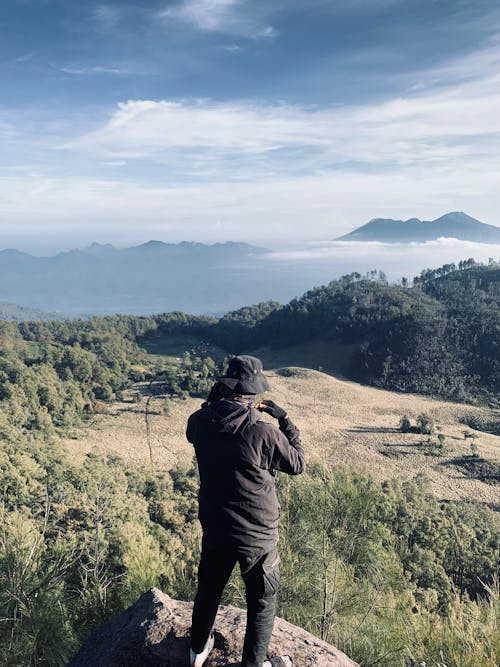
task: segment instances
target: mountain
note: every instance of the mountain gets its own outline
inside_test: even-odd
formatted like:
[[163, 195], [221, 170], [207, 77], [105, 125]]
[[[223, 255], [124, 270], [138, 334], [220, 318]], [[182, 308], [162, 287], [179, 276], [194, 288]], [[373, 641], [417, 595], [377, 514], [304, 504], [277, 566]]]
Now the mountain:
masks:
[[[145, 315], [176, 310], [194, 314], [219, 315], [252, 304], [268, 300], [286, 302], [304, 292], [311, 285], [321, 285], [352, 271], [362, 273], [383, 266], [389, 279], [394, 280], [420, 272], [433, 260], [425, 245], [416, 250], [411, 245], [391, 259], [381, 246], [378, 252], [352, 252], [351, 246], [335, 245], [324, 255], [306, 246], [294, 253], [280, 247], [276, 253], [251, 244], [232, 242], [209, 244], [190, 242], [172, 244], [152, 240], [133, 247], [117, 248], [110, 244], [93, 243], [89, 247], [67, 251], [48, 257], [37, 257], [14, 250], [0, 250], [0, 302], [19, 304], [29, 308], [71, 317], [115, 314]], [[463, 260], [460, 244], [447, 249], [434, 248], [434, 255], [442, 253], [444, 262]], [[486, 245], [480, 248], [478, 259], [486, 259], [494, 251]]]
[[255, 300], [255, 290], [260, 291], [265, 287], [263, 274], [256, 269], [259, 258], [268, 253], [265, 248], [234, 242], [207, 244], [186, 242], [170, 244], [152, 240], [138, 246], [122, 248], [94, 243], [87, 248], [70, 250], [50, 257], [37, 257], [11, 249], [0, 251], [0, 302], [21, 303], [26, 307], [69, 315], [122, 313], [139, 314], [176, 310], [219, 313]]
[[462, 212], [450, 212], [432, 221], [422, 221], [416, 218], [405, 220], [399, 220], [376, 218], [347, 234], [336, 239], [343, 241], [376, 241], [388, 243], [399, 243], [422, 242], [433, 240], [443, 237], [451, 238], [482, 243], [500, 243], [500, 227], [483, 223]]

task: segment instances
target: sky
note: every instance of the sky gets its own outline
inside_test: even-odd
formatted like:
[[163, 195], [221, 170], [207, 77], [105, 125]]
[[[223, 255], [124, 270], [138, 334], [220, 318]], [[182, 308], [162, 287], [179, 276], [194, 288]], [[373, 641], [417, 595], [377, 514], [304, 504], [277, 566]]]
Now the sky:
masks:
[[334, 239], [375, 217], [434, 219], [449, 211], [461, 210], [486, 223], [500, 225], [500, 5], [497, 0], [127, 0], [106, 3], [83, 0], [2, 0], [0, 7], [0, 246], [40, 252], [87, 244], [94, 241], [125, 245], [157, 239], [169, 242], [241, 240], [277, 249]]

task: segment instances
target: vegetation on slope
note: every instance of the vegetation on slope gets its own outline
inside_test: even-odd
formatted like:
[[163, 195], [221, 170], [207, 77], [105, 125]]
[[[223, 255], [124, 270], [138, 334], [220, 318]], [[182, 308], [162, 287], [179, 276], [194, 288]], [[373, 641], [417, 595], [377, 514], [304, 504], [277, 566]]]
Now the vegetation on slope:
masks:
[[[196, 515], [197, 478], [195, 468], [158, 473], [152, 467], [130, 468], [118, 457], [87, 456], [83, 466], [77, 466], [59, 446], [57, 437], [137, 379], [157, 378], [155, 366], [136, 343], [152, 333], [204, 336], [222, 342], [239, 334], [239, 344], [255, 344], [260, 336], [301, 340], [300, 320], [308, 333], [373, 337], [372, 357], [382, 344], [376, 336], [396, 345], [397, 339], [388, 322], [399, 323], [406, 342], [414, 341], [409, 358], [397, 347], [392, 357], [400, 379], [403, 359], [416, 361], [415, 377], [425, 379], [426, 364], [440, 350], [429, 343], [430, 356], [420, 359], [415, 329], [421, 334], [425, 313], [439, 313], [444, 327], [453, 325], [458, 339], [443, 343], [454, 357], [464, 348], [456, 364], [484, 364], [471, 354], [481, 335], [487, 360], [494, 350], [496, 275], [497, 268], [470, 267], [445, 275], [425, 277], [416, 288], [390, 287], [381, 279], [347, 278], [312, 292], [284, 309], [273, 304], [229, 316], [222, 322], [175, 313], [152, 318], [115, 317], [71, 322], [0, 324], [0, 665], [64, 665], [72, 652], [95, 625], [126, 606], [150, 585], [159, 585], [176, 597], [193, 598], [200, 535]], [[499, 515], [476, 503], [439, 503], [427, 493], [424, 481], [376, 483], [360, 473], [313, 466], [301, 480], [280, 479], [283, 514], [281, 615], [335, 643], [363, 665], [433, 665], [493, 667], [500, 661], [497, 624], [499, 599], [495, 570], [500, 556]], [[219, 370], [216, 362], [189, 355], [162, 371], [161, 381], [173, 395], [203, 394]], [[472, 304], [484, 303], [480, 318], [464, 339], [465, 311]], [[483, 372], [472, 386], [490, 391], [498, 379]], [[225, 599], [240, 603], [242, 589], [235, 579]], [[390, 372], [374, 376], [374, 382], [395, 382]], [[439, 381], [448, 370], [437, 366]], [[414, 326], [403, 328], [405, 316]]]
[[[500, 554], [500, 531], [493, 511], [474, 503], [439, 503], [426, 493], [424, 481], [376, 484], [367, 476], [345, 470], [331, 471], [315, 466], [300, 480], [281, 479], [282, 525], [282, 581], [279, 614], [336, 644], [364, 665], [419, 665], [423, 659], [429, 664], [494, 666], [499, 657], [495, 622], [499, 602], [494, 575]], [[89, 455], [82, 467], [76, 467], [54, 443], [26, 439], [2, 429], [2, 499], [0, 538], [0, 663], [12, 667], [30, 665], [64, 665], [71, 653], [96, 625], [127, 606], [151, 585], [162, 587], [172, 595], [186, 599], [193, 599], [200, 533], [197, 521], [197, 475], [193, 468], [160, 474], [149, 468], [130, 469], [117, 457], [105, 459]], [[224, 601], [242, 604], [241, 583], [235, 577]]]
[[[363, 383], [398, 391], [414, 392], [469, 402], [497, 402], [500, 388], [500, 265], [492, 261], [487, 267], [468, 259], [457, 266], [450, 264], [434, 270], [424, 270], [411, 287], [406, 280], [400, 285], [389, 284], [382, 273], [372, 272], [365, 276], [354, 273], [312, 290], [284, 306], [274, 302], [265, 302], [229, 313], [220, 319], [171, 313], [150, 317], [130, 317], [120, 316], [71, 322], [21, 323], [19, 331], [22, 338], [35, 344], [53, 342], [54, 349], [48, 355], [50, 364], [58, 346], [71, 344], [73, 357], [81, 356], [80, 350], [109, 360], [107, 378], [88, 379], [102, 398], [110, 397], [123, 380], [115, 367], [121, 363], [108, 348], [152, 343], [159, 336], [165, 338], [188, 336], [211, 342], [232, 353], [254, 350], [262, 346], [271, 346], [274, 350], [320, 342], [323, 354], [318, 364], [327, 367], [339, 367], [335, 361], [342, 349], [342, 368], [348, 376]], [[84, 333], [99, 332], [101, 341], [87, 339]], [[69, 370], [79, 362], [59, 362], [60, 369], [65, 363]]]
[[393, 390], [435, 395], [461, 401], [496, 400], [500, 392], [500, 265], [493, 262], [488, 267], [469, 260], [460, 263], [458, 268], [451, 264], [435, 270], [425, 270], [414, 282], [414, 286], [388, 284], [383, 274], [374, 272], [367, 276], [354, 273], [312, 290], [282, 307], [272, 303], [265, 303], [230, 313], [221, 319], [213, 330], [212, 336], [219, 342], [240, 349], [269, 345], [277, 348], [318, 339], [331, 342], [333, 355], [337, 343], [356, 346], [350, 365], [349, 373], [352, 378], [364, 383]]

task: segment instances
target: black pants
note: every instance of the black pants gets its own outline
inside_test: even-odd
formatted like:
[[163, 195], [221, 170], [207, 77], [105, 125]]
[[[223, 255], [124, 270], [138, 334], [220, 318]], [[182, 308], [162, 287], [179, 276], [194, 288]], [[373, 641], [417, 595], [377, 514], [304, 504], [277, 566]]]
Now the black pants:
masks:
[[191, 648], [197, 653], [201, 653], [211, 633], [224, 588], [238, 560], [245, 586], [247, 607], [247, 622], [241, 667], [262, 667], [265, 659], [273, 628], [275, 612], [276, 595], [279, 581], [279, 556], [275, 549], [253, 562], [239, 556], [233, 551], [223, 548], [207, 548], [203, 546], [198, 573], [198, 588], [193, 610], [191, 637]]

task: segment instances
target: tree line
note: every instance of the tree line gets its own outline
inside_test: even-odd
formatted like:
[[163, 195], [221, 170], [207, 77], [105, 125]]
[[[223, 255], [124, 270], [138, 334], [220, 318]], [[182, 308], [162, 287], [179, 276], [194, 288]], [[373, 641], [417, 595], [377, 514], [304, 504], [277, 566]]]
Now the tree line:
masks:
[[489, 265], [478, 264], [471, 260], [466, 260], [457, 267], [452, 263], [439, 269], [426, 270], [408, 286], [408, 280], [398, 284], [389, 284], [384, 275], [373, 272], [365, 276], [353, 273], [309, 291], [284, 306], [268, 302], [229, 313], [219, 320], [209, 333], [220, 344], [239, 350], [255, 348], [264, 345], [279, 348], [321, 339], [332, 342], [332, 358], [336, 353], [334, 343], [341, 343], [354, 347], [348, 372], [351, 377], [363, 383], [398, 391], [428, 394], [461, 401], [498, 401], [500, 390], [500, 265], [492, 261]]

